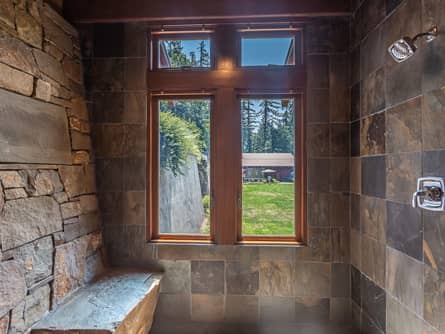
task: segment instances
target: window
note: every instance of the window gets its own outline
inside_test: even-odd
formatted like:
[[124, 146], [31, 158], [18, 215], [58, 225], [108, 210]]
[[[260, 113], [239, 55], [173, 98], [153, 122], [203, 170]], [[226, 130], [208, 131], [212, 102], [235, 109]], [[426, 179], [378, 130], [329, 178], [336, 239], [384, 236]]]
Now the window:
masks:
[[211, 38], [207, 35], [196, 35], [196, 37], [172, 36], [166, 36], [160, 35], [156, 40], [157, 68], [162, 69], [183, 69], [192, 68], [197, 69], [201, 68], [203, 69], [210, 68], [212, 65]]
[[295, 235], [295, 188], [294, 184], [295, 170], [294, 98], [271, 98], [251, 99], [245, 98], [241, 100], [242, 142], [242, 236], [290, 236]]
[[[306, 239], [305, 216], [305, 146], [304, 112], [305, 70], [301, 53], [301, 38], [296, 38], [296, 30], [263, 33], [243, 32], [236, 26], [215, 26], [214, 34], [203, 36], [202, 31], [181, 34], [165, 33], [152, 36], [154, 65], [148, 75], [150, 112], [149, 117], [149, 170], [148, 183], [151, 190], [148, 195], [148, 241], [155, 242], [236, 244], [301, 244]], [[196, 60], [196, 55], [189, 53], [200, 45], [211, 51], [205, 64]], [[162, 48], [167, 50], [166, 62], [161, 64], [158, 51]], [[287, 62], [293, 66], [277, 66], [270, 70], [263, 70], [271, 64], [282, 65]], [[188, 66], [208, 69], [205, 71], [188, 71]], [[270, 50], [264, 55], [261, 49]]]

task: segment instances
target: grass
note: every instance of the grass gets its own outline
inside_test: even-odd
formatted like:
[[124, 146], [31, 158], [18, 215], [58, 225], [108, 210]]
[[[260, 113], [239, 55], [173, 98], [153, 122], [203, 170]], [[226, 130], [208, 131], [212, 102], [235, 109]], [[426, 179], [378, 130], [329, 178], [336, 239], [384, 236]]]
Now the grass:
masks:
[[243, 235], [269, 236], [286, 235], [294, 235], [294, 183], [280, 183], [278, 184], [243, 184]]

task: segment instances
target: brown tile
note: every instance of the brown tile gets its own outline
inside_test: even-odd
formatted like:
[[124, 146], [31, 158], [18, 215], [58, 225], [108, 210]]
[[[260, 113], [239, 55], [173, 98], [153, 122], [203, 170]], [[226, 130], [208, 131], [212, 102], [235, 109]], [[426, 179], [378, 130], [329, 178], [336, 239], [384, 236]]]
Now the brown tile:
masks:
[[387, 333], [415, 333], [422, 334], [423, 321], [417, 316], [406, 308], [396, 300], [391, 297], [387, 297]]
[[93, 135], [93, 139], [96, 157], [100, 157], [107, 158], [119, 157], [123, 155], [125, 145], [124, 136], [124, 126], [119, 124], [117, 125], [98, 125], [94, 126]]
[[93, 119], [95, 123], [100, 123], [121, 122], [124, 109], [124, 93], [111, 93], [101, 92], [93, 94]]
[[351, 121], [355, 121], [359, 119], [360, 119], [361, 113], [361, 84], [362, 83], [358, 82], [352, 86], [351, 89]]
[[124, 82], [124, 60], [121, 58], [97, 58], [92, 61], [92, 65], [89, 72], [90, 76], [90, 83], [92, 92], [121, 92], [124, 88], [123, 84]]
[[225, 320], [232, 322], [238, 322], [242, 323], [251, 322], [257, 322], [259, 318], [259, 297], [255, 296], [237, 296], [227, 295], [225, 302]]
[[370, 31], [383, 20], [386, 14], [385, 5], [385, 0], [374, 0], [370, 1], [365, 1], [363, 4], [361, 9], [363, 14], [362, 13], [363, 23], [362, 21], [363, 27], [363, 34], [366, 35]]
[[445, 274], [441, 272], [436, 271], [427, 265], [424, 265], [424, 274], [425, 278], [424, 289], [424, 316], [426, 321], [435, 327], [440, 330], [441, 334], [445, 329]]
[[362, 304], [361, 297], [361, 281], [362, 275], [360, 271], [355, 267], [351, 265], [351, 297], [353, 304], [355, 304], [360, 308]]
[[124, 79], [123, 83], [126, 91], [145, 91], [147, 86], [146, 81], [146, 74], [147, 70], [148, 62], [146, 58], [126, 58], [124, 66]]
[[97, 186], [100, 191], [123, 191], [123, 160], [120, 158], [114, 158], [112, 159], [96, 159], [96, 164]]
[[256, 295], [258, 291], [259, 287], [259, 265], [254, 263], [232, 262], [226, 262], [226, 275], [225, 277], [227, 289], [227, 294], [234, 295]]
[[94, 33], [94, 57], [122, 57], [124, 48], [123, 49], [124, 35], [124, 24], [120, 23], [114, 23], [110, 24], [95, 24], [93, 29]]
[[124, 122], [131, 123], [141, 123], [145, 124], [147, 116], [147, 94], [143, 92], [129, 92], [124, 95], [124, 111], [122, 117]]
[[388, 155], [387, 159], [386, 192], [386, 197], [395, 201], [407, 203], [411, 203], [413, 191], [417, 188], [417, 179], [421, 176], [422, 164], [422, 158], [421, 153], [403, 153], [399, 154]]
[[350, 297], [350, 265], [343, 263], [334, 263], [331, 268], [332, 272], [331, 290], [332, 297]]
[[295, 257], [295, 248], [293, 247], [266, 247], [268, 246], [259, 248], [259, 257], [260, 261], [264, 262], [269, 261], [286, 261], [293, 262]]
[[308, 117], [308, 123], [323, 122], [329, 122], [329, 117], [330, 113], [329, 106], [329, 89], [308, 89], [307, 101]]
[[429, 263], [433, 268], [440, 271], [445, 272], [445, 215], [440, 212], [423, 212], [424, 228], [424, 243], [423, 243], [425, 263]]
[[145, 57], [147, 54], [148, 43], [147, 42], [147, 27], [139, 22], [134, 23], [125, 23], [124, 32], [123, 44], [124, 54], [127, 57]]
[[384, 198], [386, 193], [386, 158], [383, 156], [377, 156], [371, 157], [361, 158], [361, 186], [362, 194], [377, 197]]
[[357, 268], [357, 269], [361, 269], [361, 234], [360, 232], [355, 230], [356, 229], [351, 229], [350, 233], [351, 249], [350, 247], [351, 260], [351, 264]]
[[295, 318], [296, 322], [315, 323], [321, 323], [329, 321], [330, 307], [330, 302], [329, 298], [298, 297], [296, 299], [296, 307], [295, 305], [296, 316]]
[[332, 158], [329, 163], [330, 171], [329, 179], [330, 185], [330, 192], [349, 192], [349, 179], [350, 175], [349, 171], [350, 165], [350, 158]]
[[423, 98], [422, 113], [422, 126], [423, 148], [425, 150], [445, 149], [445, 139], [443, 135], [443, 124], [445, 124], [445, 87], [425, 94]]
[[423, 251], [422, 246], [423, 241], [422, 232], [421, 210], [412, 208], [411, 205], [408, 205], [387, 201], [387, 221], [386, 236], [388, 245], [422, 262]]
[[378, 114], [362, 119], [361, 123], [360, 132], [360, 153], [362, 156], [366, 155], [370, 155], [385, 154], [385, 116], [382, 112]]
[[386, 105], [385, 88], [385, 73], [384, 68], [382, 68], [374, 72], [373, 72], [362, 81], [361, 92], [362, 95], [361, 100], [361, 115], [364, 116], [373, 114], [384, 109]]
[[349, 77], [349, 57], [344, 55], [334, 55], [330, 57], [329, 77], [330, 93], [330, 122], [348, 122], [350, 119], [350, 108]]
[[352, 193], [359, 194], [361, 193], [361, 165], [360, 158], [351, 158], [350, 179], [350, 190]]
[[163, 267], [164, 273], [161, 286], [161, 293], [177, 294], [181, 294], [185, 295], [190, 294], [190, 278], [191, 276], [190, 261], [174, 261], [164, 260], [159, 263]]
[[360, 199], [360, 195], [352, 194], [351, 195], [351, 220], [350, 227], [355, 230], [357, 231], [361, 231], [361, 217], [360, 219], [361, 214]]
[[146, 137], [147, 130], [145, 125], [125, 125], [125, 144], [124, 153], [128, 156], [140, 155], [146, 152], [146, 148], [147, 136]]
[[307, 137], [308, 144], [307, 151], [309, 157], [329, 157], [329, 125], [325, 124], [315, 124], [313, 125], [308, 125], [307, 129], [308, 133]]
[[391, 248], [392, 247], [387, 247], [386, 264], [386, 285], [388, 292], [404, 305], [410, 310], [419, 316], [423, 316], [423, 264], [398, 251]]
[[123, 202], [122, 206], [123, 212], [123, 224], [127, 224], [144, 225], [146, 221], [146, 199], [145, 192], [141, 191], [130, 191], [123, 193]]
[[194, 294], [192, 297], [192, 321], [213, 322], [218, 322], [224, 320], [224, 296], [206, 295], [198, 295]]
[[308, 232], [308, 246], [296, 249], [295, 256], [296, 260], [303, 261], [316, 261], [329, 262], [331, 259], [331, 241], [330, 239], [331, 233], [330, 229], [326, 228], [310, 228]]
[[145, 190], [146, 186], [145, 180], [146, 176], [146, 159], [144, 155], [139, 155], [141, 156], [127, 157], [124, 161], [124, 189], [126, 190], [141, 191]]
[[423, 153], [423, 176], [437, 176], [442, 177], [445, 173], [445, 150], [440, 150], [438, 151], [429, 151]]
[[361, 253], [362, 258], [361, 263], [361, 268], [364, 274], [365, 274], [381, 287], [384, 288], [385, 286], [385, 273], [386, 253], [386, 249], [385, 244], [382, 244], [373, 239], [366, 236], [362, 236], [361, 243], [362, 250]]
[[297, 263], [295, 270], [295, 276], [294, 283], [296, 296], [303, 297], [330, 297], [331, 273], [331, 265], [326, 263], [312, 263], [309, 262], [305, 263]]
[[363, 311], [362, 312], [362, 327], [363, 333], [372, 333], [376, 330], [384, 333], [386, 326], [386, 292], [372, 281], [368, 279], [365, 275], [362, 275], [361, 280], [361, 285], [360, 289], [361, 293], [361, 299]]
[[349, 206], [350, 200], [349, 195], [342, 193], [329, 193], [329, 221], [330, 221], [329, 225], [333, 227], [349, 227]]
[[[438, 38], [434, 42], [436, 43], [427, 45], [419, 54], [419, 58], [423, 58], [422, 75], [422, 92], [428, 92], [445, 86], [445, 70], [442, 65], [445, 60], [444, 56], [445, 52], [445, 40], [442, 35], [439, 34]], [[441, 28], [443, 30], [443, 23]]]
[[330, 217], [329, 213], [330, 205], [330, 193], [322, 193], [316, 192], [314, 193], [308, 193], [308, 201], [307, 205], [308, 215], [307, 213], [308, 221], [308, 226], [329, 226], [330, 222]]
[[191, 261], [191, 289], [192, 293], [197, 294], [224, 294], [224, 261]]
[[291, 297], [277, 297], [265, 296], [260, 298], [260, 320], [265, 321], [294, 321], [295, 317], [295, 299]]
[[309, 159], [308, 164], [308, 191], [313, 192], [329, 192], [329, 180], [330, 174], [329, 176], [330, 166], [330, 159]]
[[313, 55], [307, 58], [308, 84], [308, 88], [329, 88], [329, 57], [324, 55]]
[[267, 262], [260, 262], [259, 283], [259, 289], [258, 294], [261, 296], [294, 296], [293, 281], [293, 277], [294, 267], [291, 262], [279, 261], [271, 261]]
[[191, 314], [190, 303], [191, 296], [188, 294], [167, 294], [161, 293], [160, 298], [158, 304], [156, 308], [155, 318], [159, 318], [165, 320], [190, 320]]
[[385, 43], [383, 39], [383, 34], [382, 29], [383, 28], [379, 27], [371, 32], [362, 44], [361, 49], [361, 78], [363, 79], [368, 77], [368, 75], [382, 67], [384, 65], [385, 53], [381, 51], [386, 49]]
[[349, 262], [350, 250], [350, 243], [348, 229], [346, 228], [332, 228], [331, 234], [332, 252], [332, 261], [341, 263], [345, 262]]
[[386, 112], [386, 149], [387, 153], [415, 152], [422, 150], [422, 127], [421, 98], [416, 98], [398, 106]]
[[331, 298], [330, 301], [330, 320], [334, 322], [334, 323], [343, 324], [348, 324], [348, 326], [351, 322], [352, 311], [351, 308], [351, 302], [349, 298]]
[[336, 156], [341, 157], [350, 156], [350, 128], [349, 124], [332, 124], [330, 127], [330, 157]]
[[380, 242], [380, 243], [385, 244], [386, 240], [386, 204], [385, 200], [380, 199], [366, 196], [362, 196], [360, 205], [361, 207], [360, 213], [360, 217], [362, 229], [362, 233]]

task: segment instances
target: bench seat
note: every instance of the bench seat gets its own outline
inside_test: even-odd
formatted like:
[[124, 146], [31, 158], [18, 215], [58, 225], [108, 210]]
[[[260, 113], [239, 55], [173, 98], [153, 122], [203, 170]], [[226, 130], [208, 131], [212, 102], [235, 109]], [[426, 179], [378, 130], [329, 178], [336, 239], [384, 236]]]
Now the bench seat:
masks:
[[159, 295], [161, 274], [155, 274], [137, 270], [112, 269], [90, 284], [76, 291], [52, 312], [33, 327], [31, 334], [60, 334], [64, 333], [77, 334], [107, 334], [111, 333], [122, 334], [147, 334], [151, 328], [154, 313]]

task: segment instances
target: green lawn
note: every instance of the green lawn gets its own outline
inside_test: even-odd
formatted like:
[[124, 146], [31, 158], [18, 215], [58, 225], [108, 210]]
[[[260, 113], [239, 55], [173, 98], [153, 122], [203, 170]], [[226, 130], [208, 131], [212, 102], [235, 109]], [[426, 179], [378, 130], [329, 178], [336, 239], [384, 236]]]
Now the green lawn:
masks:
[[263, 235], [267, 236], [280, 235], [294, 235], [294, 183], [281, 183], [279, 184], [243, 184], [243, 235]]

